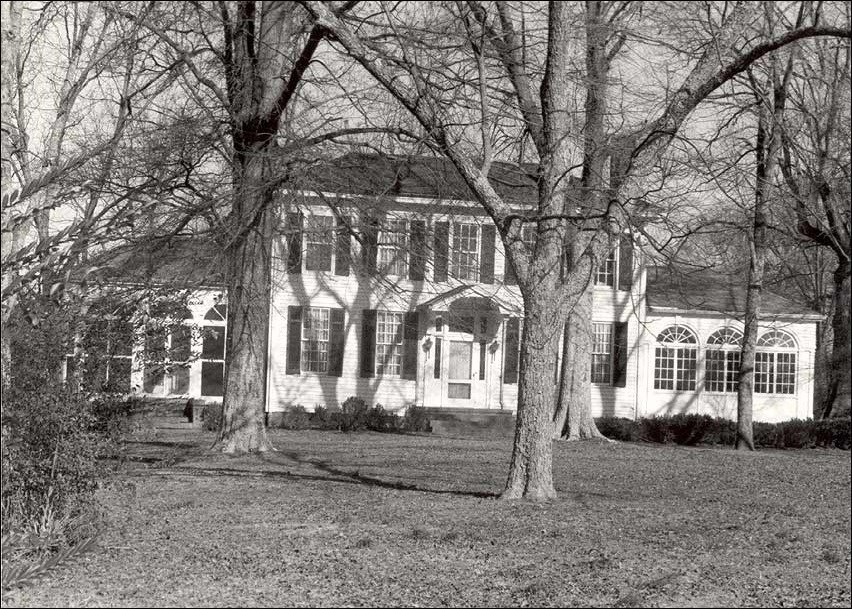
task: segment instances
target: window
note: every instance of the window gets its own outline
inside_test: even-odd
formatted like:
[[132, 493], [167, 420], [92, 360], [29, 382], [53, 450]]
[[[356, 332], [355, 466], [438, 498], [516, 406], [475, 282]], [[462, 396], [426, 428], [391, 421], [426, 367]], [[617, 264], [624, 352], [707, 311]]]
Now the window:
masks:
[[453, 273], [458, 280], [479, 281], [479, 258], [478, 254], [479, 248], [478, 240], [479, 226], [474, 224], [455, 224], [453, 228]]
[[223, 392], [227, 307], [223, 304], [217, 304], [206, 313], [202, 333], [201, 374], [201, 395], [206, 396], [222, 396]]
[[388, 275], [403, 276], [407, 275], [408, 270], [407, 263], [407, 239], [408, 229], [406, 220], [390, 220], [385, 222], [380, 235], [378, 246], [378, 264], [381, 271]]
[[[131, 369], [134, 338], [134, 329], [131, 321], [132, 311], [125, 307], [116, 308], [106, 305], [94, 305], [89, 311], [89, 316], [96, 320], [88, 324], [80, 342], [82, 370], [81, 381], [86, 390], [127, 393], [131, 391]], [[66, 358], [66, 382], [76, 375], [77, 359], [73, 353], [67, 353]]]
[[697, 340], [694, 334], [684, 326], [676, 325], [665, 329], [657, 338], [658, 345], [655, 350], [654, 388], [661, 390], [694, 390], [696, 386], [697, 352]]
[[738, 389], [738, 377], [740, 366], [740, 352], [743, 334], [734, 328], [723, 328], [715, 332], [708, 338], [706, 354], [706, 368], [705, 389], [710, 392], [727, 393], [735, 393]]
[[402, 371], [403, 325], [403, 314], [383, 311], [377, 311], [376, 326], [376, 373], [380, 375], [400, 376]]
[[593, 323], [593, 330], [591, 382], [598, 384], [610, 384], [612, 377], [613, 331], [613, 325], [605, 323]]
[[596, 285], [604, 285], [614, 287], [615, 283], [617, 259], [617, 249], [613, 249], [608, 255], [597, 269], [595, 281]]
[[330, 329], [330, 309], [324, 308], [305, 308], [302, 327], [301, 360], [301, 370], [311, 372], [326, 373], [328, 369], [328, 364]]
[[330, 216], [311, 216], [306, 219], [305, 235], [306, 245], [306, 252], [305, 269], [309, 271], [331, 271], [332, 265], [332, 254], [334, 247], [334, 218]]
[[755, 393], [786, 394], [790, 395], [795, 394], [796, 386], [796, 345], [794, 339], [784, 331], [772, 330], [763, 334], [757, 341], [757, 352], [755, 356]]
[[192, 313], [184, 307], [175, 303], [163, 302], [152, 306], [149, 313], [151, 319], [145, 332], [144, 371], [143, 390], [148, 393], [185, 394], [189, 392], [189, 362], [191, 358], [192, 326]]

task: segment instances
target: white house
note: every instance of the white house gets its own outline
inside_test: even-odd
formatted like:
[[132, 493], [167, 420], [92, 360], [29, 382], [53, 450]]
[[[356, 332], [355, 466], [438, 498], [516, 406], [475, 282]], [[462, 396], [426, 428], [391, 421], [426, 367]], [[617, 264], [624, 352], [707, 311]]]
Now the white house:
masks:
[[[445, 161], [432, 158], [390, 158], [352, 153], [316, 171], [302, 190], [286, 193], [281, 237], [274, 249], [267, 374], [267, 410], [272, 417], [292, 406], [336, 406], [352, 395], [395, 411], [409, 405], [514, 411], [517, 404], [518, 354], [523, 314], [522, 302], [493, 224]], [[626, 236], [596, 272], [593, 310], [592, 401], [595, 416], [639, 417], [685, 412], [734, 418], [745, 289], [708, 273], [685, 274], [650, 266]], [[814, 350], [819, 315], [777, 295], [766, 294], [757, 362], [754, 419], [771, 422], [812, 416]], [[132, 366], [131, 383], [151, 395], [220, 396], [224, 353], [225, 298], [219, 279], [208, 279], [207, 287], [197, 288], [198, 274], [213, 256], [200, 257], [196, 251], [185, 285], [195, 282], [192, 302], [178, 325], [191, 328], [154, 340], [185, 344], [186, 363], [147, 374], [144, 365]], [[533, 183], [496, 163], [491, 178], [505, 199], [522, 209]], [[141, 361], [144, 347], [138, 338], [132, 357]], [[177, 241], [174, 252], [192, 250], [190, 243]]]

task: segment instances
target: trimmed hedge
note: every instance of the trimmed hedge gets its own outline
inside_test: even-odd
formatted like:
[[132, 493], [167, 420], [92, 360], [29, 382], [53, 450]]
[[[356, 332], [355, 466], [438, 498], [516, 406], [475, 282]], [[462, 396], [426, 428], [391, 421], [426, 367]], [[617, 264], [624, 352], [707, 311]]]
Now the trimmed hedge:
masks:
[[[319, 405], [312, 414], [300, 405], [293, 405], [282, 413], [275, 413], [275, 421], [270, 423], [276, 427], [289, 430], [302, 430], [309, 429], [354, 432], [367, 430], [385, 433], [402, 433], [431, 432], [431, 422], [423, 407], [410, 406], [403, 417], [385, 410], [380, 404], [370, 407], [362, 398], [348, 397], [340, 409], [332, 409]], [[202, 415], [202, 427], [208, 431], [219, 431], [222, 417], [222, 405], [214, 403], [205, 406]]]
[[[731, 420], [696, 414], [677, 414], [673, 415], [633, 420], [624, 418], [606, 417], [595, 419], [599, 430], [606, 437], [621, 441], [640, 441], [656, 443], [673, 443], [689, 446], [700, 444], [734, 445], [736, 437], [736, 423]], [[814, 448], [819, 447], [849, 450], [852, 443], [852, 418], [833, 418], [825, 420], [792, 420], [777, 424], [763, 423], [754, 423], [753, 428], [755, 446], [774, 448]]]

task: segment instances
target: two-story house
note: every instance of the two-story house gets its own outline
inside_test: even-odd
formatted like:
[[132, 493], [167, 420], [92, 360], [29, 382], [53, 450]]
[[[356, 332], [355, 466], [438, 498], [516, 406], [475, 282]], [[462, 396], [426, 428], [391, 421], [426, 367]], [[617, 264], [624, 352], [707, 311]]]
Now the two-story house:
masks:
[[[410, 158], [349, 154], [314, 171], [302, 189], [286, 192], [280, 239], [275, 243], [268, 343], [267, 408], [271, 418], [290, 407], [338, 406], [350, 395], [395, 411], [410, 406], [516, 410], [523, 304], [495, 228], [448, 163], [437, 158]], [[600, 266], [595, 276], [591, 373], [593, 414], [631, 418], [693, 411], [734, 418], [745, 288], [708, 273], [685, 274], [649, 265], [627, 235]], [[817, 314], [786, 299], [767, 293], [756, 365], [755, 421], [775, 421], [812, 416], [813, 374]], [[177, 323], [194, 329], [156, 338], [157, 342], [185, 341], [185, 364], [168, 367], [134, 365], [130, 384], [151, 395], [221, 396], [226, 298], [220, 286], [195, 289], [192, 303]], [[495, 163], [491, 179], [504, 198], [522, 210], [536, 191], [529, 177]], [[137, 340], [134, 355], [142, 361], [146, 346]], [[197, 275], [199, 261], [189, 265]]]

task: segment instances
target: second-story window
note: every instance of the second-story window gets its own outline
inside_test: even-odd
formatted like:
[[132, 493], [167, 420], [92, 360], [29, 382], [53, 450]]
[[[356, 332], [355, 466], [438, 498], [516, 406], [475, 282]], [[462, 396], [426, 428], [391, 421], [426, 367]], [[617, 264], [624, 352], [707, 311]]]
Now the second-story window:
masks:
[[387, 220], [382, 227], [378, 244], [378, 268], [387, 275], [404, 276], [408, 274], [407, 257], [407, 222], [403, 220]]
[[332, 268], [332, 254], [334, 247], [334, 218], [330, 216], [311, 216], [306, 219], [305, 228], [306, 254], [305, 265], [306, 271], [323, 271], [330, 272]]
[[613, 287], [615, 283], [617, 260], [617, 249], [610, 251], [610, 252], [597, 269], [595, 281], [596, 285], [603, 285]]
[[478, 241], [479, 227], [475, 224], [455, 224], [453, 228], [453, 275], [460, 280], [479, 281], [479, 245]]

